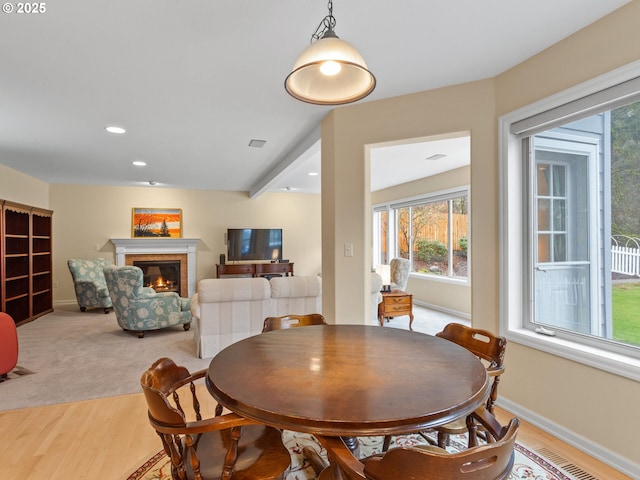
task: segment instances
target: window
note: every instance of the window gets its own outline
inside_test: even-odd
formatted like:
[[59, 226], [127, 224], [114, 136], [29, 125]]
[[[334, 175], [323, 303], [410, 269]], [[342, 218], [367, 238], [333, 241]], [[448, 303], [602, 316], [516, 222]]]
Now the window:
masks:
[[410, 259], [412, 273], [430, 277], [460, 281], [468, 281], [468, 238], [469, 234], [468, 207], [468, 188], [458, 190], [438, 193], [418, 198], [400, 200], [386, 205], [379, 205], [374, 208], [373, 230], [374, 234], [374, 264], [388, 264], [391, 258], [398, 257]]
[[[595, 238], [598, 233], [595, 203], [597, 192], [590, 192], [590, 180], [598, 177], [595, 172], [599, 162], [598, 149], [599, 140], [560, 133], [568, 127], [563, 127], [528, 137], [527, 141], [533, 140], [533, 158], [526, 156], [533, 183], [530, 213], [533, 220], [534, 232], [530, 241], [534, 290], [533, 323], [568, 329], [578, 332], [599, 334], [597, 320], [590, 313], [591, 299], [597, 298], [597, 291], [590, 291], [600, 282], [591, 275], [604, 260], [605, 250], [589, 249], [602, 243], [604, 239]], [[593, 118], [591, 124], [602, 125], [600, 118]], [[580, 124], [573, 123], [571, 127], [580, 128]]]
[[374, 235], [373, 251], [375, 252], [376, 261], [372, 262], [374, 266], [378, 264], [389, 264], [390, 260], [388, 253], [388, 247], [389, 243], [388, 236], [388, 211], [385, 205], [384, 207], [378, 207], [374, 209], [373, 229]]
[[502, 325], [507, 338], [556, 354], [634, 378], [640, 378], [640, 307], [640, 224], [637, 213], [640, 207], [640, 65], [634, 65], [600, 79], [500, 118], [501, 196]]

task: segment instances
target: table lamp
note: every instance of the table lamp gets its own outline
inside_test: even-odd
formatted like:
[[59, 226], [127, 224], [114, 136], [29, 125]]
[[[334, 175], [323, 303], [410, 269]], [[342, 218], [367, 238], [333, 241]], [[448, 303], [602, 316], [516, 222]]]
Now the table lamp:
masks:
[[390, 267], [390, 265], [378, 264], [375, 270], [382, 278], [383, 287], [382, 285], [382, 291], [387, 292], [391, 291]]

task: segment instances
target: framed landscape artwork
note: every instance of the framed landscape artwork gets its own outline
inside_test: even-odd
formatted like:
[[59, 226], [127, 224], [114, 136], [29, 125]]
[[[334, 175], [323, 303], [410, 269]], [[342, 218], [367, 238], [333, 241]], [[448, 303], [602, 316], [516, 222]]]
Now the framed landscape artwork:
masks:
[[173, 238], [182, 238], [182, 209], [141, 208], [132, 208], [132, 238], [144, 237]]

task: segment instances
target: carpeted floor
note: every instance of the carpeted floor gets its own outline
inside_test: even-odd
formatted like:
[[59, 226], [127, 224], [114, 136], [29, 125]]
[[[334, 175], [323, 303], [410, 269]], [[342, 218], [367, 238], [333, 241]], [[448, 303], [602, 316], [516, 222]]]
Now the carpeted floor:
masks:
[[21, 368], [34, 373], [27, 375], [9, 375], [9, 379], [0, 384], [0, 410], [6, 410], [107, 397], [140, 392], [140, 376], [158, 357], [169, 356], [192, 371], [207, 367], [211, 359], [197, 359], [192, 330], [185, 332], [181, 326], [147, 333], [143, 339], [139, 339], [135, 334], [123, 331], [118, 325], [114, 313], [104, 314], [101, 308], [81, 313], [76, 305], [56, 306], [56, 311], [18, 328], [19, 355], [18, 362]]
[[16, 367], [5, 375], [0, 377], [0, 383], [6, 381], [23, 377], [23, 376], [33, 374], [34, 372], [20, 366], [21, 365], [16, 365]]
[[[54, 312], [18, 328], [19, 355], [18, 363], [22, 368], [35, 373], [28, 375], [10, 375], [10, 380], [0, 383], [0, 411], [108, 397], [140, 392], [139, 377], [158, 357], [167, 356], [192, 371], [207, 368], [211, 359], [200, 359], [196, 357], [196, 347], [193, 337], [193, 330], [186, 331], [180, 326], [162, 330], [147, 332], [144, 338], [140, 339], [133, 333], [125, 332], [118, 326], [114, 313], [104, 314], [100, 308], [81, 312], [76, 304], [56, 306]], [[434, 333], [440, 331], [445, 324], [451, 321], [465, 322], [445, 314], [414, 306], [414, 330], [423, 333]], [[408, 329], [408, 316], [392, 318], [385, 327]]]
[[[532, 451], [524, 445], [516, 443], [514, 467], [508, 480], [578, 480], [578, 478], [564, 472], [550, 460]], [[326, 459], [326, 453], [312, 435], [287, 431], [283, 432], [283, 439], [292, 456], [292, 464], [286, 480], [312, 480], [316, 479], [314, 471], [305, 460], [302, 454], [302, 449], [306, 446], [311, 447]], [[158, 452], [134, 468], [126, 480], [169, 480], [171, 476], [169, 458], [162, 452]], [[365, 457], [380, 452], [383, 437], [360, 437], [360, 444], [361, 456]], [[425, 443], [424, 439], [418, 435], [409, 435], [401, 437], [394, 438], [390, 447], [409, 446]], [[461, 436], [454, 436], [448, 449], [453, 452], [465, 447], [466, 439]]]

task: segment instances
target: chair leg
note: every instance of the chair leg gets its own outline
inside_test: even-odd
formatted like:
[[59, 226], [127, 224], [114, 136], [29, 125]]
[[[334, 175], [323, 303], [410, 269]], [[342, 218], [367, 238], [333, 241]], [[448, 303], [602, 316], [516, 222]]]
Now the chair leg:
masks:
[[86, 310], [86, 307], [80, 307], [80, 311], [83, 312], [87, 311]]
[[433, 446], [437, 446], [437, 441], [434, 441], [428, 434], [427, 436], [427, 432], [420, 431], [422, 432], [418, 432], [429, 444]]
[[143, 331], [137, 331], [137, 334], [138, 338], [144, 338], [145, 332]]
[[108, 314], [110, 311], [110, 307], [106, 307], [105, 309], [104, 307], [104, 314]]
[[390, 445], [392, 438], [392, 436], [390, 435], [386, 435], [384, 438], [383, 442], [382, 451], [383, 453], [387, 451]]
[[474, 447], [478, 445], [477, 437], [477, 424], [472, 416], [468, 416], [466, 420], [468, 433], [468, 447], [470, 448]]
[[441, 448], [445, 449], [449, 442], [449, 435], [446, 433], [439, 431], [438, 430], [437, 439], [437, 446]]
[[188, 331], [190, 328], [190, 323], [185, 323], [187, 324], [183, 324], [183, 327], [184, 331]]
[[329, 465], [313, 448], [309, 447], [303, 447], [303, 457], [307, 460], [317, 476]]

